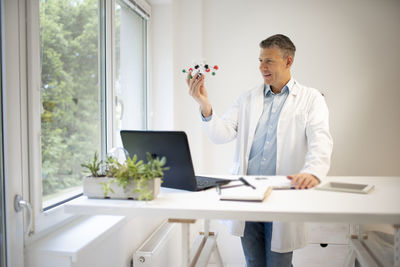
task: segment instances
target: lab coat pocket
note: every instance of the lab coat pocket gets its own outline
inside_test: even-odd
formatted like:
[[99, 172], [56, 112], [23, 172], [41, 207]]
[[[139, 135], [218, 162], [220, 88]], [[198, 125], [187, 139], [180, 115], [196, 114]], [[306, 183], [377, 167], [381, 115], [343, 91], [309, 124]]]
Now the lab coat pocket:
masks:
[[307, 122], [306, 113], [304, 112], [299, 112], [301, 113], [296, 113], [294, 117], [294, 119], [296, 126], [297, 127], [302, 129], [305, 128], [306, 122]]
[[305, 123], [306, 121], [306, 113], [304, 112], [298, 112], [300, 113], [295, 113], [295, 118], [296, 122], [301, 123]]

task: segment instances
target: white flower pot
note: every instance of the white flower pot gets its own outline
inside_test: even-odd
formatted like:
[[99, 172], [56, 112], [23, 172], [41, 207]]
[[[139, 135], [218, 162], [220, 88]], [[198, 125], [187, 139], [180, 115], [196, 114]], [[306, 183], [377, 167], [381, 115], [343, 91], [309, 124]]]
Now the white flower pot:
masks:
[[[136, 182], [130, 182], [125, 189], [117, 183], [116, 178], [104, 177], [95, 177], [89, 176], [83, 178], [83, 194], [90, 198], [100, 198], [123, 199], [139, 199], [139, 193], [134, 191], [136, 188]], [[156, 178], [146, 182], [148, 189], [151, 193], [152, 199], [156, 198], [160, 190], [161, 182], [161, 178]], [[112, 191], [108, 190], [107, 194], [105, 197], [104, 189], [105, 185], [109, 183], [112, 180], [111, 187]]]

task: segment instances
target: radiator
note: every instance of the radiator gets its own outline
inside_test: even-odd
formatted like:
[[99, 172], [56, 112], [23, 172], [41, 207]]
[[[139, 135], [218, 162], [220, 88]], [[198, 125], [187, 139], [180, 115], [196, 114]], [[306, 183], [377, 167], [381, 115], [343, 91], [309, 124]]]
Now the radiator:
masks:
[[133, 267], [158, 267], [162, 266], [169, 267], [173, 267], [180, 266], [181, 262], [180, 240], [178, 228], [179, 224], [173, 223], [164, 222], [150, 235], [133, 255]]

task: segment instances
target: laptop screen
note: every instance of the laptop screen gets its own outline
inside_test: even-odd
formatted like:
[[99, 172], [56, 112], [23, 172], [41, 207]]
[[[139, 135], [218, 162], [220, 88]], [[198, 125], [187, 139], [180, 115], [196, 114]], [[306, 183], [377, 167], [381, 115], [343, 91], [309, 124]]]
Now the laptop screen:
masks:
[[136, 154], [138, 158], [147, 162], [147, 158], [146, 153], [149, 152], [154, 157], [161, 157], [165, 156], [167, 161], [166, 166], [171, 169], [164, 171], [164, 176], [162, 186], [167, 187], [192, 191], [196, 190], [196, 183], [194, 170], [187, 138], [185, 132], [179, 131], [144, 131], [122, 130], [121, 133], [121, 137], [124, 147], [132, 158]]

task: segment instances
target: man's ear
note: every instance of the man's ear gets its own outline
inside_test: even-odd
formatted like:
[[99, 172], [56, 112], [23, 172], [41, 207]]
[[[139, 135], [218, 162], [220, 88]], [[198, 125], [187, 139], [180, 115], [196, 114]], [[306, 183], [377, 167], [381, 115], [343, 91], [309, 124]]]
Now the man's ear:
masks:
[[287, 56], [286, 59], [286, 67], [289, 68], [290, 68], [293, 62], [293, 57], [289, 56]]

